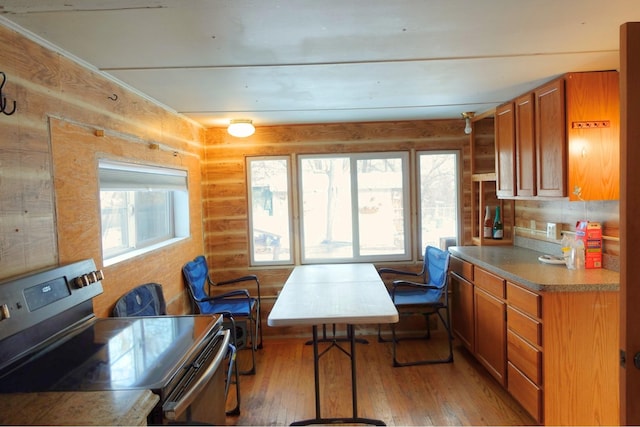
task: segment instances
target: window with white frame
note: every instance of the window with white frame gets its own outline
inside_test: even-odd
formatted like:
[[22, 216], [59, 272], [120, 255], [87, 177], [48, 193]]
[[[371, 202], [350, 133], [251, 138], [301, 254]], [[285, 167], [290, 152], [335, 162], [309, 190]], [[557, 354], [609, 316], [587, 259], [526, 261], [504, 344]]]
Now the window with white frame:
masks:
[[408, 152], [392, 153], [369, 153], [326, 155], [305, 155], [299, 157], [299, 181], [301, 229], [301, 257], [303, 263], [323, 262], [370, 261], [410, 258], [410, 216], [408, 192]]
[[[298, 156], [296, 179], [292, 190], [290, 178], [293, 174], [288, 156], [252, 158], [247, 159], [252, 264], [291, 264], [298, 258], [304, 263], [410, 260], [413, 246], [421, 257], [426, 245], [440, 246], [442, 241], [457, 242], [459, 231], [460, 188], [459, 151], [441, 151], [370, 153], [350, 153]], [[417, 167], [415, 190], [411, 190], [409, 162]], [[291, 191], [298, 191], [297, 206], [293, 206]], [[297, 256], [292, 249], [295, 244], [300, 249]], [[294, 210], [300, 221], [292, 221]], [[416, 213], [412, 214], [410, 205], [415, 206]], [[410, 204], [411, 196], [417, 200]], [[417, 221], [410, 221], [417, 214]]]
[[189, 237], [189, 201], [186, 171], [174, 169], [105, 160], [99, 160], [99, 175], [103, 262], [106, 266], [171, 243], [177, 239]]
[[247, 164], [249, 193], [249, 204], [251, 237], [250, 241], [252, 265], [265, 264], [292, 264], [293, 256], [291, 249], [291, 219], [290, 189], [289, 180], [290, 174], [288, 157], [271, 157], [269, 158], [247, 158]]
[[428, 245], [439, 247], [446, 242], [457, 242], [459, 231], [459, 197], [460, 192], [459, 179], [459, 151], [429, 151], [418, 153], [419, 196], [420, 210], [420, 247], [424, 249]]

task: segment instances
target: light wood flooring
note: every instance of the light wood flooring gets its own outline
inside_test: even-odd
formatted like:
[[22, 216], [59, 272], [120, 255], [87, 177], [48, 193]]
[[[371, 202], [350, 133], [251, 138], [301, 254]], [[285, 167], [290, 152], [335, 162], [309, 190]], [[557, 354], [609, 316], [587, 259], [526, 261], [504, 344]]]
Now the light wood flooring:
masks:
[[[391, 343], [379, 343], [376, 336], [357, 337], [368, 339], [369, 344], [358, 344], [356, 350], [358, 398], [358, 416], [378, 419], [389, 425], [536, 425], [534, 421], [465, 349], [455, 344], [454, 363], [393, 368], [391, 360]], [[287, 339], [265, 339], [264, 346], [257, 354], [257, 374], [250, 376], [240, 376], [241, 412], [239, 416], [227, 416], [227, 425], [288, 425], [295, 421], [315, 417], [313, 362], [313, 346], [305, 345], [306, 339]], [[350, 359], [337, 348], [333, 348], [320, 358], [321, 417], [347, 417], [352, 415], [351, 397]], [[399, 343], [399, 355], [410, 357], [422, 351], [442, 350], [445, 339], [435, 337], [430, 340], [407, 340]], [[239, 351], [242, 364], [246, 362], [249, 351]], [[345, 350], [349, 350], [348, 343], [339, 343]], [[320, 351], [330, 344], [321, 343]]]

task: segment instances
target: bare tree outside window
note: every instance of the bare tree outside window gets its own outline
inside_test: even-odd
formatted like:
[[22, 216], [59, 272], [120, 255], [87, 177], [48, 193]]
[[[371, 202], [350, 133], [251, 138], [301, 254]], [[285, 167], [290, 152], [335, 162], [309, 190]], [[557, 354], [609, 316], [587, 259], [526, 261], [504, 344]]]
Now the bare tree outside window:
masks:
[[[438, 152], [414, 152], [348, 153], [298, 156], [296, 183], [298, 198], [292, 198], [290, 182], [292, 172], [288, 156], [253, 158], [247, 158], [252, 264], [292, 264], [294, 260], [294, 244], [299, 244], [299, 258], [302, 263], [381, 261], [410, 259], [414, 248], [421, 254], [426, 245], [441, 246], [456, 241], [458, 234], [459, 184], [458, 151]], [[417, 174], [416, 191], [411, 191], [409, 176], [409, 160], [411, 155], [416, 155]], [[415, 205], [418, 221], [411, 221], [410, 196], [416, 196]], [[299, 214], [299, 221], [294, 221], [293, 211]], [[291, 199], [297, 200], [298, 206], [294, 209]], [[298, 227], [294, 235], [294, 226]]]
[[429, 245], [440, 247], [447, 242], [457, 241], [458, 231], [458, 207], [459, 189], [457, 164], [458, 160], [458, 152], [424, 152], [419, 154], [420, 198], [421, 247], [423, 248]]

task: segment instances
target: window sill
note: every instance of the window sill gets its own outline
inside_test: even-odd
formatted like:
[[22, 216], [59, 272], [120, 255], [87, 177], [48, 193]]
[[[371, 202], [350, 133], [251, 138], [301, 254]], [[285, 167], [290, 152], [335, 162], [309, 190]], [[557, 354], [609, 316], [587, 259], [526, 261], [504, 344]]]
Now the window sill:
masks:
[[181, 236], [183, 237], [178, 237], [155, 244], [144, 248], [138, 249], [116, 256], [103, 260], [103, 266], [106, 267], [125, 261], [156, 250], [165, 247], [183, 240], [188, 238], [188, 236]]

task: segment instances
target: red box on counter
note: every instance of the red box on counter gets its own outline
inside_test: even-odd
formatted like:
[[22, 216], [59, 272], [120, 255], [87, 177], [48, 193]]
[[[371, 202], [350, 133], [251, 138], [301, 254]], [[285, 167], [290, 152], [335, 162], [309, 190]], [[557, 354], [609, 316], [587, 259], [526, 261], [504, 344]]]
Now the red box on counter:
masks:
[[589, 269], [600, 268], [602, 267], [602, 228], [600, 222], [582, 221], [578, 221], [576, 225], [576, 240], [583, 240], [585, 251], [585, 268]]

